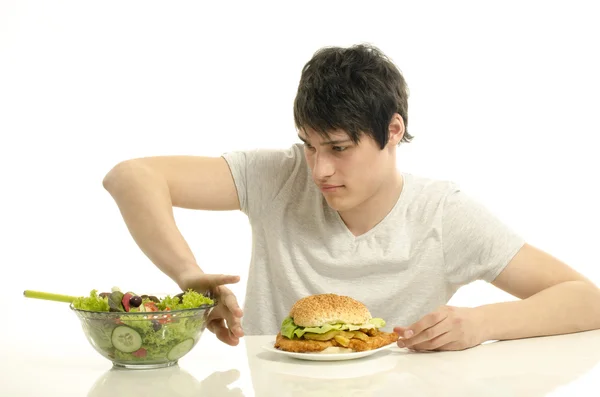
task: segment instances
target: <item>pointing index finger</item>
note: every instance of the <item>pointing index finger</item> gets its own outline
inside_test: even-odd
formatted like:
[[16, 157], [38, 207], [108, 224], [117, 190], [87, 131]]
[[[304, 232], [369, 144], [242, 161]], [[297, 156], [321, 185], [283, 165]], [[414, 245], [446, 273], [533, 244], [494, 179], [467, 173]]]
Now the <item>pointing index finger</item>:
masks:
[[210, 274], [212, 275], [206, 275], [208, 286], [211, 289], [215, 288], [221, 285], [230, 284], [234, 284], [240, 281], [240, 276], [218, 274], [216, 275]]

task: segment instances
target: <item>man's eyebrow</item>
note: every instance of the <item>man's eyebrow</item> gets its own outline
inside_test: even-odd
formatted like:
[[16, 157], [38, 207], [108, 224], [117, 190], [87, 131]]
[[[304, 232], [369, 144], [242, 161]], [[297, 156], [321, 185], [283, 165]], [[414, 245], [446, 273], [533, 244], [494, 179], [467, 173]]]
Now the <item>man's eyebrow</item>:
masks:
[[[321, 143], [321, 146], [326, 145], [334, 145], [344, 143], [351, 142], [351, 139], [347, 138], [345, 139], [328, 141]], [[309, 144], [308, 143], [307, 140], [302, 137], [303, 136], [298, 135], [298, 138], [305, 143]]]

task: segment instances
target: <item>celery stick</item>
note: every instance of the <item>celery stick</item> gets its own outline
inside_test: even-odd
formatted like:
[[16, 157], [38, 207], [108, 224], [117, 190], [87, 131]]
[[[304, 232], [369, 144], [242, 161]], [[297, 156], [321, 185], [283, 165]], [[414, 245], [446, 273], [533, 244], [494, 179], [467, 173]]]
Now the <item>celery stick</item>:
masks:
[[39, 299], [55, 301], [71, 303], [77, 298], [73, 296], [71, 296], [44, 292], [28, 290], [24, 290], [24, 297]]

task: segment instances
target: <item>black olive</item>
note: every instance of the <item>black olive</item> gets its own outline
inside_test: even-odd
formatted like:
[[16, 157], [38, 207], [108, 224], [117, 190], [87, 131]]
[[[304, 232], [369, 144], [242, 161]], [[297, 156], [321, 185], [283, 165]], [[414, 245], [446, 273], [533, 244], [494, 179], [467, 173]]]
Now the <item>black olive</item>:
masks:
[[159, 331], [162, 327], [161, 323], [156, 320], [152, 320], [153, 329], [156, 331]]
[[141, 296], [142, 299], [147, 299], [148, 297], [148, 295], [144, 295], [146, 294], [142, 295]]
[[129, 302], [131, 307], [139, 307], [142, 303], [142, 298], [139, 296], [131, 296]]
[[184, 293], [182, 293], [184, 292], [180, 293], [174, 296], [177, 298], [179, 298], [179, 300], [180, 304], [183, 300], [183, 297]]
[[159, 303], [160, 303], [159, 299], [155, 296], [148, 296], [148, 300], [149, 299], [154, 302]]

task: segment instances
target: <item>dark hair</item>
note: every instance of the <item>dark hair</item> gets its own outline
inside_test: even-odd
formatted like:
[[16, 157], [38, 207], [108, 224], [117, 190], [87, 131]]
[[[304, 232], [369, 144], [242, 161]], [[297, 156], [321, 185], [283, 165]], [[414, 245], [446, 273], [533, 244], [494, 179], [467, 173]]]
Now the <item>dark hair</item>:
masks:
[[[326, 47], [318, 50], [303, 68], [294, 105], [294, 120], [297, 129], [309, 127], [325, 137], [334, 130], [341, 129], [347, 133], [354, 143], [358, 143], [363, 133], [371, 136], [383, 149], [389, 140], [388, 128], [394, 113], [399, 113], [407, 127], [408, 90], [402, 74], [389, 58], [373, 45], [361, 44], [347, 48], [335, 47]], [[414, 138], [405, 131], [402, 141], [409, 142]]]

